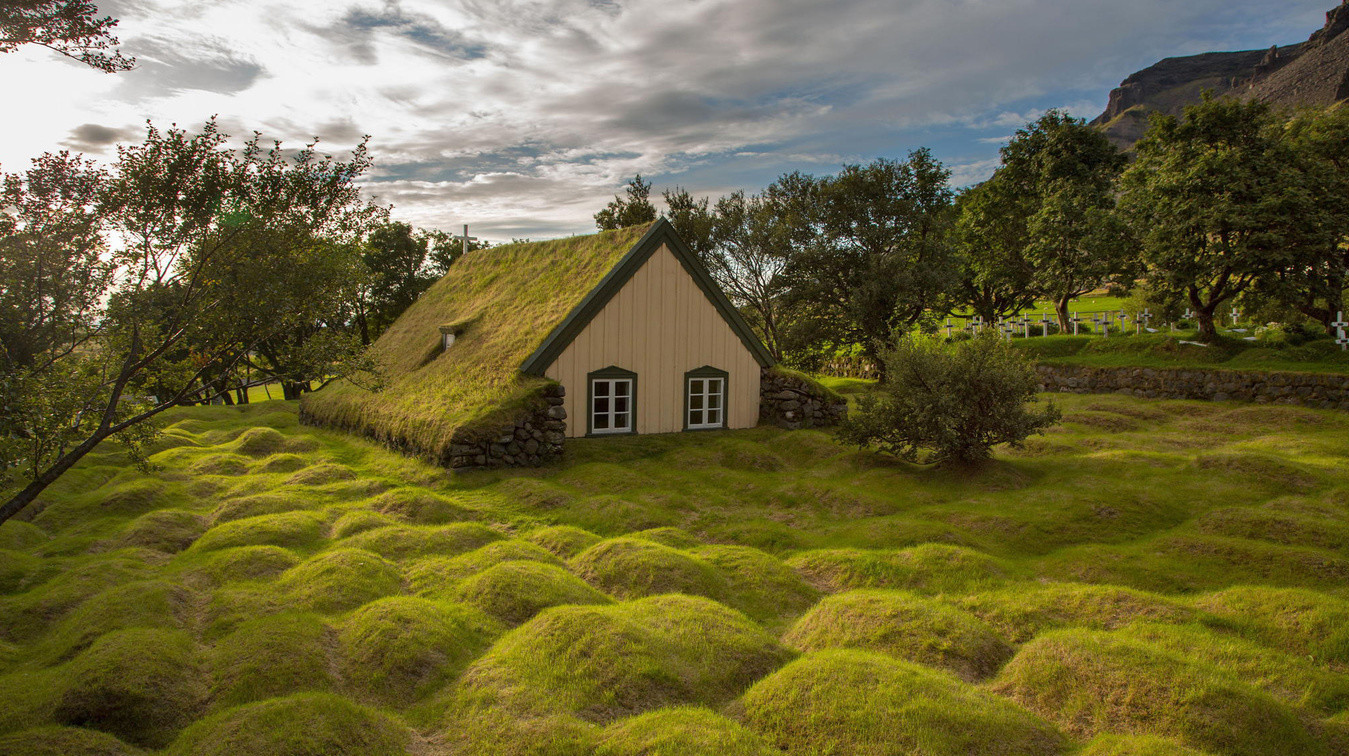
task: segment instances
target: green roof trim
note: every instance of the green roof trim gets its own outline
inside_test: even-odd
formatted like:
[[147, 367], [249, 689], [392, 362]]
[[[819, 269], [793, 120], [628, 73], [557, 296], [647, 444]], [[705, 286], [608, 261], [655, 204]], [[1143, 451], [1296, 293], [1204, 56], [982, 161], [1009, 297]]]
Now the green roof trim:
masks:
[[635, 245], [546, 338], [543, 342], [522, 364], [520, 370], [527, 375], [543, 376], [547, 369], [576, 337], [583, 331], [605, 306], [633, 277], [662, 244], [667, 246], [760, 366], [766, 368], [776, 365], [775, 360], [713, 279], [696, 255], [678, 235], [670, 222], [663, 217], [656, 221]]

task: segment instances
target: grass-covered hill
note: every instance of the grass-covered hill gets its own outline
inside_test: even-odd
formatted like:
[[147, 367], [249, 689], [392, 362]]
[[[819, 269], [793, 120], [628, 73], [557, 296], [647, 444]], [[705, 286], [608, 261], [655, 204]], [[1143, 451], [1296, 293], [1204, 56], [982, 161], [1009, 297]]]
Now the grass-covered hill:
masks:
[[1349, 415], [1286, 408], [1067, 396], [1065, 425], [977, 472], [917, 469], [840, 446], [825, 432], [768, 430], [576, 441], [559, 468], [452, 475], [343, 435], [299, 427], [293, 407], [277, 403], [178, 412], [149, 473], [136, 472], [115, 448], [93, 455], [49, 492], [31, 520], [0, 525], [0, 754], [478, 754], [723, 756], [782, 754], [1310, 755], [1349, 753]]

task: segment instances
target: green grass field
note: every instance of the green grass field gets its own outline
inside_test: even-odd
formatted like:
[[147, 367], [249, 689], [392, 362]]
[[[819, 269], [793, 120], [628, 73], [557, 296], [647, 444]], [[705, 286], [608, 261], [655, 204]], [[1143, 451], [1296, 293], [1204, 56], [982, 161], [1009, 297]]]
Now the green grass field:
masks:
[[[1343, 754], [1349, 752], [1349, 414], [1284, 407], [1064, 395], [1064, 424], [978, 470], [924, 470], [839, 445], [829, 433], [778, 429], [571, 441], [565, 464], [541, 470], [451, 474], [342, 434], [299, 427], [293, 402], [175, 411], [148, 474], [138, 473], [114, 447], [92, 455], [53, 488], [28, 520], [0, 525], [0, 754], [292, 754], [929, 755]], [[866, 384], [832, 380], [832, 388], [854, 397]]]
[[1331, 341], [1322, 339], [1298, 346], [1275, 347], [1227, 338], [1208, 346], [1180, 343], [1196, 339], [1193, 333], [1168, 334], [1161, 333], [1119, 337], [1081, 336], [1056, 336], [1015, 339], [1012, 344], [1038, 362], [1049, 364], [1068, 364], [1098, 367], [1200, 368], [1209, 369], [1349, 374], [1349, 354]]

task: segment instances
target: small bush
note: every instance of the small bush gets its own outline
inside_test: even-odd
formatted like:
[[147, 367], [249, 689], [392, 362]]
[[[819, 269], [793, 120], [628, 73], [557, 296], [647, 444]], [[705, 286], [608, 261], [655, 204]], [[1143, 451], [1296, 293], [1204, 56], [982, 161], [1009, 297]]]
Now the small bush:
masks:
[[887, 376], [878, 393], [863, 396], [840, 430], [840, 438], [860, 446], [874, 446], [905, 461], [917, 463], [977, 462], [990, 458], [993, 446], [1006, 442], [1015, 446], [1059, 421], [1060, 412], [1052, 403], [1042, 411], [1031, 411], [1027, 405], [1038, 401], [1039, 379], [1032, 365], [1012, 347], [991, 332], [968, 341], [944, 345], [939, 338], [914, 335], [900, 338], [882, 354]]
[[570, 565], [576, 574], [606, 592], [622, 598], [632, 598], [671, 593], [680, 593], [724, 600], [730, 590], [726, 578], [713, 565], [677, 550], [648, 540], [633, 538], [616, 538], [601, 542], [572, 558]]
[[344, 698], [326, 693], [305, 693], [249, 704], [220, 712], [187, 728], [166, 752], [172, 756], [256, 756], [342, 754], [346, 756], [387, 756], [406, 752], [411, 736], [407, 728], [382, 713], [359, 706]]
[[533, 561], [508, 561], [488, 568], [460, 582], [453, 590], [453, 595], [460, 600], [476, 607], [502, 622], [512, 626], [525, 622], [542, 610], [553, 606], [568, 605], [597, 605], [613, 603], [611, 599], [575, 576], [557, 566]]
[[884, 653], [896, 658], [947, 669], [969, 682], [993, 675], [1012, 655], [1014, 650], [986, 624], [976, 617], [935, 600], [899, 591], [853, 591], [826, 598], [799, 620], [781, 640], [785, 646], [804, 652], [843, 648], [854, 648]]
[[810, 653], [755, 684], [741, 699], [744, 722], [772, 745], [791, 756], [837, 753], [853, 756], [889, 756], [917, 752], [930, 756], [1020, 756], [1024, 754], [1059, 754], [1065, 752], [1065, 740], [1052, 725], [1006, 701], [980, 691], [939, 672], [877, 654], [851, 650]]
[[374, 553], [360, 549], [344, 548], [317, 555], [289, 570], [278, 579], [277, 586], [285, 592], [296, 606], [320, 612], [338, 612], [348, 610], [382, 597], [403, 592], [403, 579], [395, 565]]
[[756, 734], [722, 715], [701, 707], [677, 707], [659, 710], [616, 722], [606, 727], [601, 736], [596, 756], [707, 756], [712, 753], [721, 756], [772, 756], [776, 753]]
[[335, 686], [327, 653], [329, 630], [318, 616], [307, 614], [287, 613], [253, 619], [239, 625], [234, 631], [217, 641], [212, 656], [215, 683], [212, 689], [212, 707], [218, 710], [252, 702], [305, 691], [329, 691]]

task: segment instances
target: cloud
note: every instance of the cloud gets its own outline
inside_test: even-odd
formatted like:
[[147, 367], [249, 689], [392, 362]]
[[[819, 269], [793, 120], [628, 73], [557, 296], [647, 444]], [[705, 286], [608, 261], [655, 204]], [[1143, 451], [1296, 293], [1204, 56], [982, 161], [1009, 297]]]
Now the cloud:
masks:
[[91, 153], [102, 153], [110, 146], [119, 142], [123, 142], [134, 139], [142, 134], [140, 128], [114, 128], [99, 124], [91, 123], [86, 123], [72, 129], [61, 145], [77, 151]]

